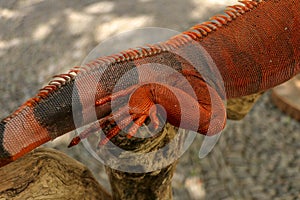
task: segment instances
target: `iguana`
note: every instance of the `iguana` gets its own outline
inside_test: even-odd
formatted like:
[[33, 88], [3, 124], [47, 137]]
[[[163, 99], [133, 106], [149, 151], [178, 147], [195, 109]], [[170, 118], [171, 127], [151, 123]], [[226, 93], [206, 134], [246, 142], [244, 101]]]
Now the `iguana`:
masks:
[[[95, 109], [98, 121], [71, 142], [71, 146], [76, 144], [92, 132], [105, 127], [110, 126], [105, 138], [100, 144], [104, 144], [118, 133], [122, 129], [126, 129], [131, 138], [149, 117], [155, 130], [160, 122], [157, 116], [161, 111], [157, 104], [165, 108], [167, 122], [175, 126], [197, 131], [202, 134], [211, 135], [218, 133], [223, 129], [226, 123], [226, 111], [223, 100], [257, 93], [267, 90], [288, 80], [300, 72], [300, 4], [298, 0], [243, 0], [241, 4], [228, 7], [223, 14], [212, 17], [209, 21], [196, 25], [184, 32], [171, 38], [165, 42], [127, 50], [114, 55], [99, 58], [83, 66], [75, 67], [65, 74], [58, 75], [34, 97], [28, 100], [9, 116], [0, 122], [0, 166], [7, 164], [42, 144], [84, 125], [95, 122], [95, 118], [89, 117], [87, 110]], [[160, 69], [152, 66], [169, 66], [170, 71], [167, 85], [159, 81]], [[111, 102], [117, 102], [117, 111], [112, 113]], [[81, 88], [90, 88], [95, 83], [96, 90], [86, 91]], [[200, 114], [200, 118], [194, 115], [195, 111]], [[148, 68], [144, 66], [155, 63]], [[92, 99], [92, 106], [88, 103]], [[192, 58], [192, 62], [186, 58]], [[123, 104], [128, 101], [128, 105]]]

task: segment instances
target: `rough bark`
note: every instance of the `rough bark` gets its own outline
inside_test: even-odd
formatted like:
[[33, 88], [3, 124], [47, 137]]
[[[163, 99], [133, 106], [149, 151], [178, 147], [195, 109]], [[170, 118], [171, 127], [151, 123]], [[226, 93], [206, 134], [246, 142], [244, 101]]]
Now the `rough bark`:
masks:
[[264, 92], [259, 92], [261, 93], [258, 93], [250, 95], [237, 98], [232, 98], [227, 100], [227, 106], [226, 104], [227, 114], [227, 118], [233, 120], [240, 120], [244, 118], [248, 113], [254, 105], [259, 98], [260, 98], [263, 93]]
[[40, 148], [33, 151], [21, 158], [0, 169], [1, 184], [0, 185], [0, 199], [61, 199], [100, 199], [107, 200], [111, 199], [110, 195], [104, 190], [94, 178], [89, 170], [83, 165], [62, 153], [55, 150], [43, 148]]
[[160, 170], [157, 170], [153, 172], [147, 173], [135, 173], [137, 174], [123, 172], [106, 167], [107, 173], [109, 177], [112, 189], [113, 199], [118, 200], [137, 200], [135, 199], [144, 200], [148, 199], [151, 200], [155, 199], [160, 200], [172, 200], [172, 187], [171, 185], [172, 177], [176, 167], [176, 164], [174, 163]]
[[[181, 154], [184, 147], [184, 143], [186, 140], [186, 131], [181, 130], [177, 133], [178, 129], [167, 123], [162, 131], [154, 137], [148, 138], [146, 139], [136, 138], [129, 140], [119, 137], [114, 138], [113, 142], [123, 149], [130, 148], [131, 151], [137, 152], [142, 154], [142, 157], [134, 156], [129, 156], [126, 158], [128, 165], [126, 166], [119, 166], [125, 162], [113, 163], [109, 166], [106, 166], [106, 170], [109, 177], [112, 189], [112, 195], [114, 200], [137, 200], [135, 199], [144, 200], [148, 199], [167, 200], [172, 200], [172, 192], [171, 181], [176, 167], [177, 161]], [[136, 173], [128, 172], [130, 167], [134, 168], [138, 166], [140, 173]], [[155, 152], [152, 154], [146, 154], [150, 152]], [[163, 151], [156, 151], [163, 148]], [[157, 169], [152, 172], [151, 169]], [[174, 141], [171, 145], [170, 141]], [[121, 157], [125, 155], [120, 155]]]

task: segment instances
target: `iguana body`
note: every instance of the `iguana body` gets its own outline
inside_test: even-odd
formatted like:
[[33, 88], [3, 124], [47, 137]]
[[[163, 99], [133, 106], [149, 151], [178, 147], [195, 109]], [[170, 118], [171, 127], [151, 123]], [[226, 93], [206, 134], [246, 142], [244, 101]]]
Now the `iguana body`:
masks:
[[[224, 128], [226, 115], [222, 99], [239, 97], [264, 91], [288, 80], [300, 72], [300, 17], [300, 4], [298, 0], [267, 0], [259, 2], [250, 0], [243, 1], [244, 5], [229, 7], [222, 16], [213, 17], [211, 21], [194, 26], [189, 30], [162, 43], [142, 48], [128, 50], [116, 55], [100, 58], [82, 67], [74, 67], [69, 73], [60, 75], [40, 91], [37, 96], [27, 101], [10, 116], [0, 122], [0, 167], [14, 160], [40, 145], [46, 142], [75, 129], [78, 125], [82, 126], [94, 121], [83, 109], [92, 110], [96, 104], [96, 111], [100, 126], [104, 127], [108, 124], [112, 125], [117, 118], [118, 125], [111, 128], [104, 143], [118, 133], [120, 129], [127, 128], [131, 137], [150, 115], [154, 127], [158, 127], [157, 111], [152, 109], [154, 104], [161, 104], [167, 112], [167, 120], [173, 125], [210, 135], [217, 133]], [[149, 63], [158, 63], [169, 67], [175, 71], [170, 75], [169, 86], [157, 81], [159, 72], [152, 68], [140, 67]], [[129, 108], [120, 103], [117, 113], [111, 116], [111, 101], [129, 98]], [[133, 72], [127, 81], [123, 80], [115, 93], [116, 83], [129, 72]], [[180, 74], [188, 81], [183, 83], [177, 79]], [[200, 118], [193, 117], [195, 110], [200, 112]], [[192, 64], [184, 58], [191, 57], [196, 62]], [[84, 92], [83, 88], [93, 88], [97, 90]], [[203, 47], [206, 53], [194, 51]], [[203, 56], [200, 63], [194, 55]], [[128, 108], [131, 115], [130, 119], [125, 115]], [[209, 54], [214, 63], [210, 61], [205, 53]], [[190, 93], [186, 83], [194, 90]], [[134, 120], [135, 124], [129, 124], [130, 120]], [[72, 142], [76, 144], [80, 138]], [[71, 105], [77, 105], [76, 109]], [[89, 131], [95, 130], [91, 127]], [[94, 102], [91, 106], [90, 101]], [[144, 82], [140, 80], [149, 80]]]

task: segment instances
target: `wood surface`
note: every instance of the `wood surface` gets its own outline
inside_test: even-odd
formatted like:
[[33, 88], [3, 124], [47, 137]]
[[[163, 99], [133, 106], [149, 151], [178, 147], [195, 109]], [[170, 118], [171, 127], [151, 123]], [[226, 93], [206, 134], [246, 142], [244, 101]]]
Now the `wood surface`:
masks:
[[86, 199], [109, 200], [111, 197], [94, 178], [90, 171], [80, 163], [60, 152], [56, 150], [45, 148], [38, 148], [19, 159], [1, 168], [0, 169], [0, 200], [12, 199], [16, 200], [33, 199], [72, 199], [79, 200]]
[[289, 81], [272, 89], [272, 99], [275, 105], [281, 110], [295, 119], [300, 121], [300, 74]]

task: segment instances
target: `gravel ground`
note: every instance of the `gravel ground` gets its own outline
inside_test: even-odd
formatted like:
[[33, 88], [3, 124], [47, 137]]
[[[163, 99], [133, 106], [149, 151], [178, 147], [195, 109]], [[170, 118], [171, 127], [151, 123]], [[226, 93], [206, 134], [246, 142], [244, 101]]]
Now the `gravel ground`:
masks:
[[[210, 16], [221, 11], [224, 6], [222, 1], [205, 0], [201, 1], [193, 0], [182, 1], [178, 0], [162, 0], [98, 1], [94, 0], [82, 1], [76, 0], [72, 1], [60, 0], [47, 1], [35, 0], [26, 0], [18, 1], [13, 0], [9, 1], [0, 1], [0, 106], [0, 118], [5, 117], [24, 101], [34, 95], [38, 89], [49, 81], [52, 76], [81, 63], [84, 58], [97, 44], [110, 36], [120, 32], [140, 27], [154, 26], [182, 31], [195, 24], [205, 20]], [[174, 199], [206, 199], [210, 200], [227, 199], [300, 199], [300, 124], [282, 113], [271, 103], [269, 93], [266, 93], [259, 101], [249, 115], [241, 121], [237, 122], [230, 121], [217, 144], [211, 153], [203, 159], [198, 159], [198, 153], [201, 143], [202, 137], [198, 136], [196, 140], [186, 153], [182, 156], [173, 180], [174, 194]], [[109, 190], [109, 186], [103, 167], [92, 158], [81, 145], [71, 149], [65, 149], [70, 134], [47, 145], [64, 151], [84, 163], [93, 171], [96, 178]], [[226, 4], [232, 4], [233, 0], [227, 0]]]

